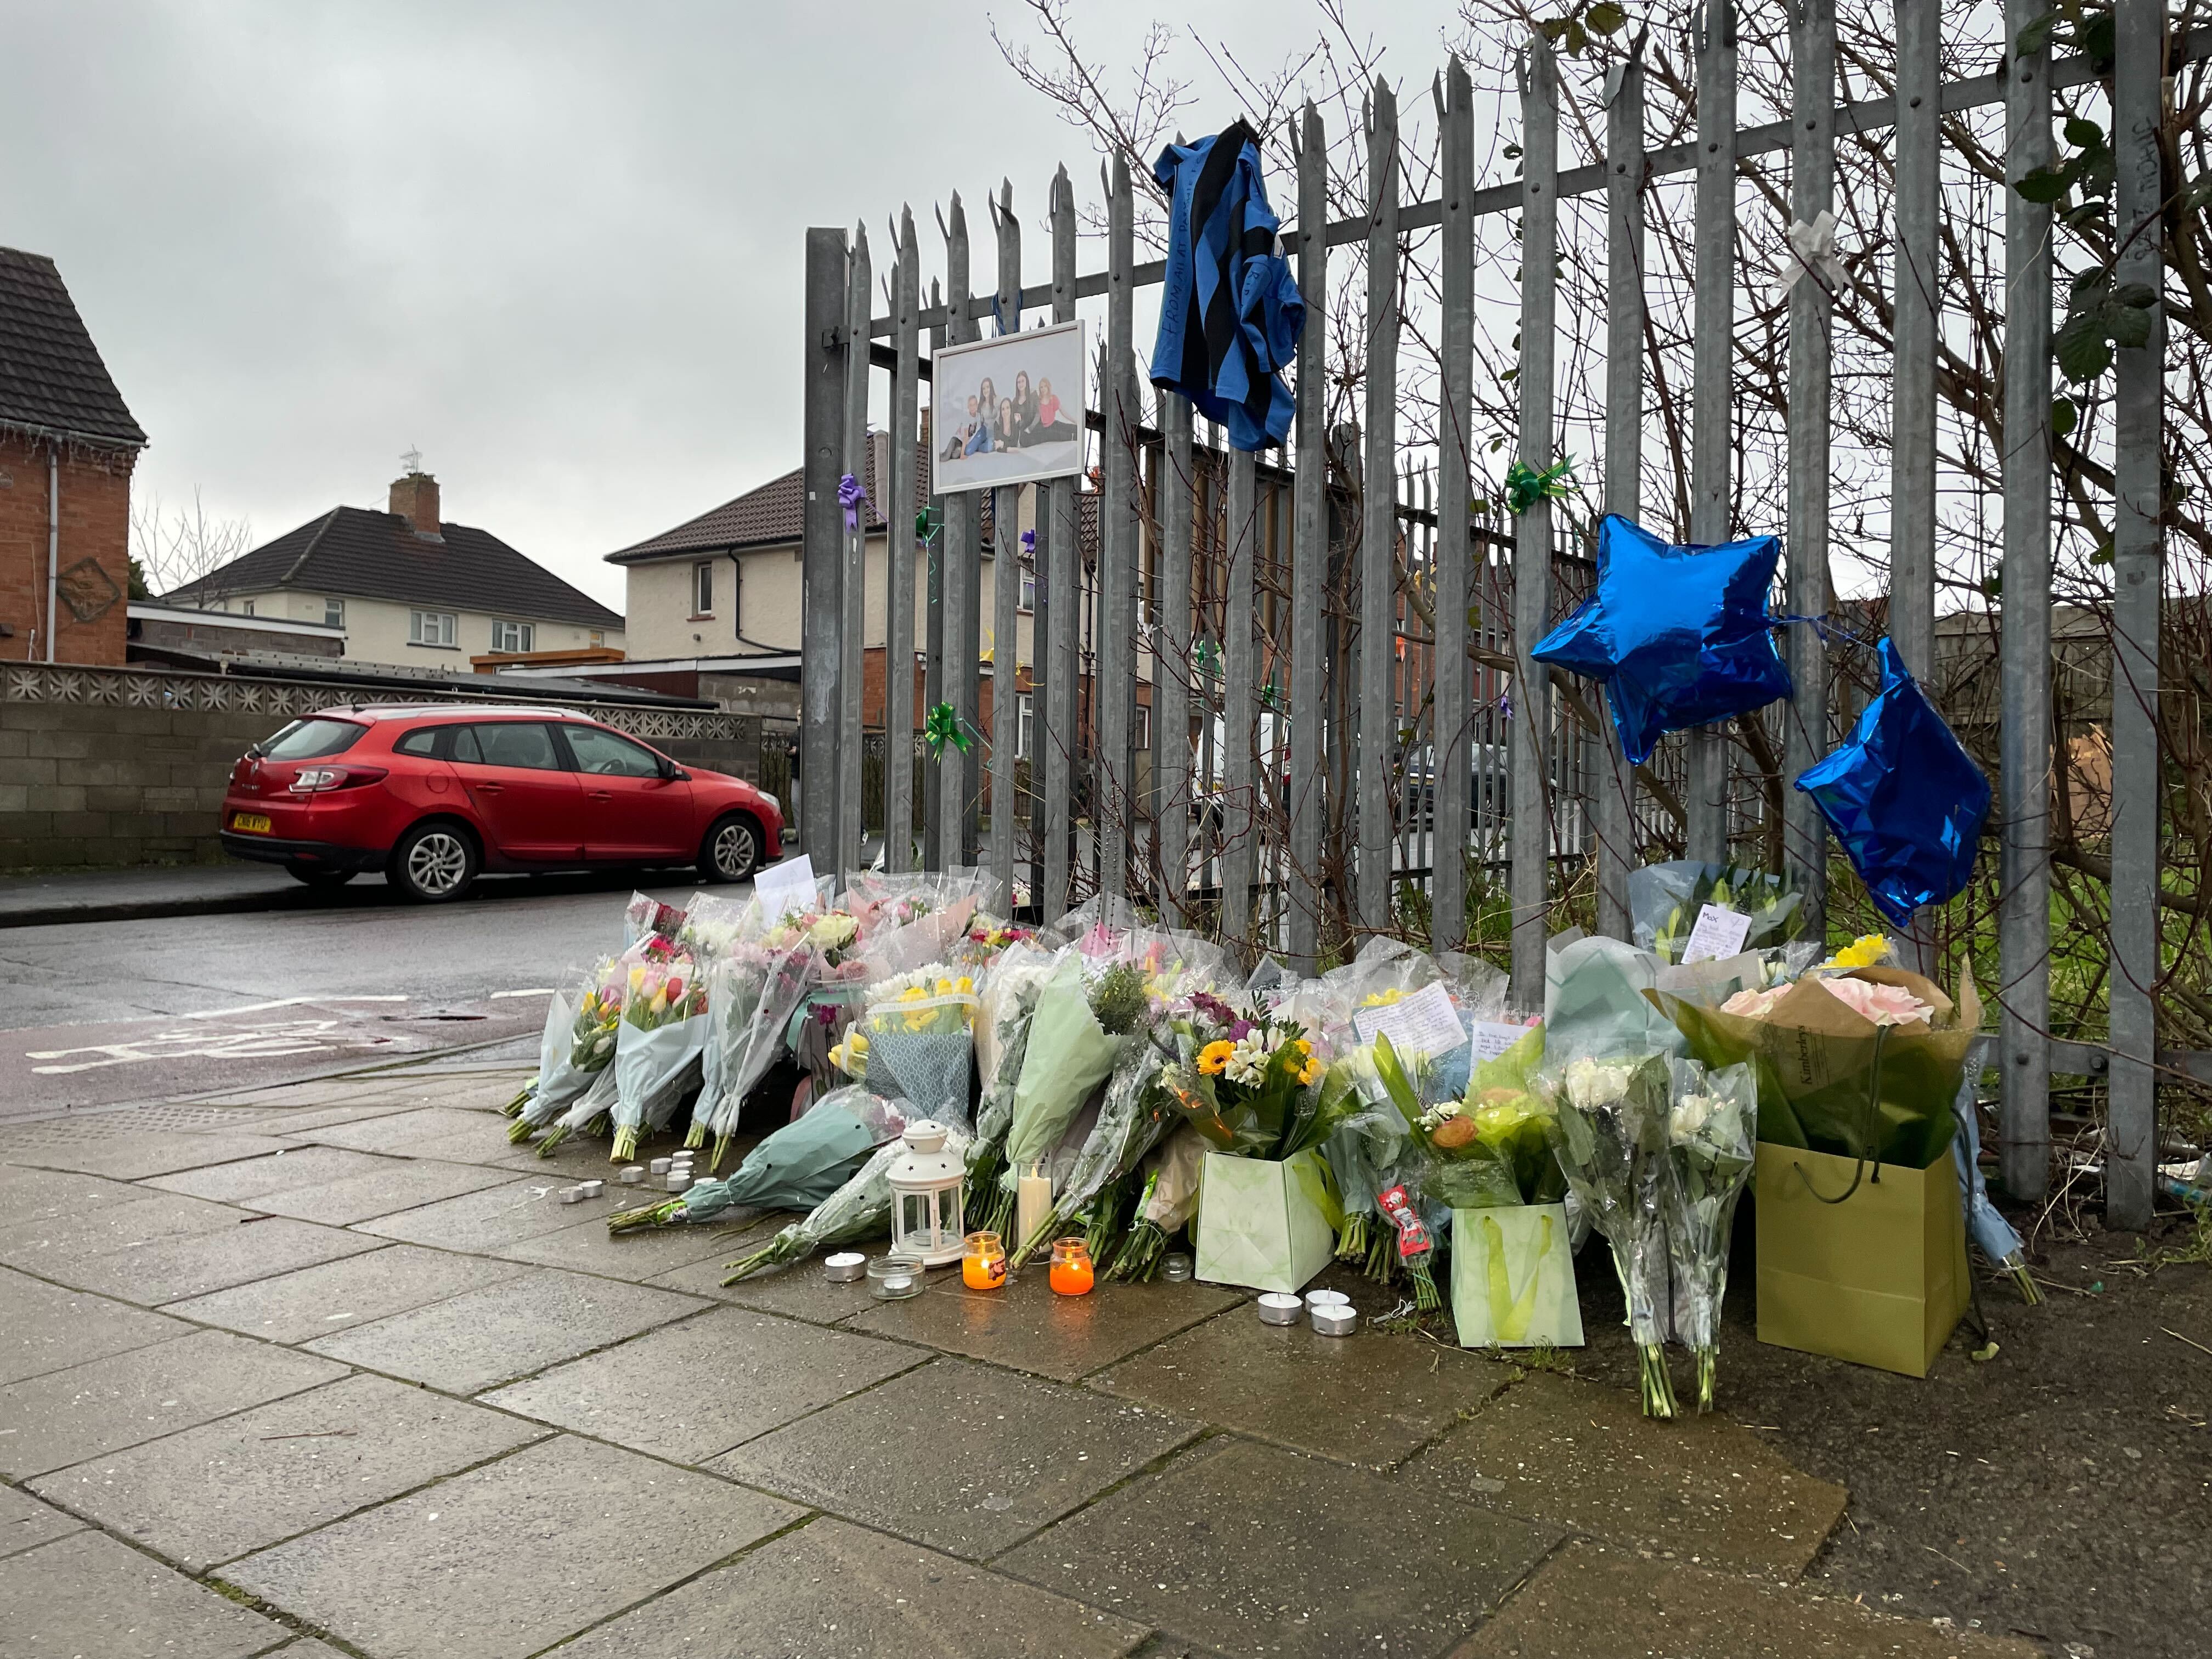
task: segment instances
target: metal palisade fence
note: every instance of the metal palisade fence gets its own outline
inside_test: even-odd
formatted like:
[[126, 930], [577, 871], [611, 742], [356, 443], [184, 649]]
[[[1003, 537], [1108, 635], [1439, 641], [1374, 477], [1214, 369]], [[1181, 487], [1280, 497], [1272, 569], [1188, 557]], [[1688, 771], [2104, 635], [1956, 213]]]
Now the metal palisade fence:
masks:
[[[1482, 89], [1457, 59], [1437, 76], [1433, 125], [1409, 143], [1391, 86], [1378, 79], [1360, 111], [1364, 210], [1331, 220], [1330, 134], [1311, 101], [1276, 128], [1297, 172], [1282, 239], [1306, 305], [1290, 441], [1261, 455], [1228, 448], [1182, 396], [1142, 384], [1135, 302], [1166, 266], [1137, 260], [1137, 220], [1154, 205], [1119, 153], [1103, 171], [1104, 269], [1079, 275], [1076, 192], [1064, 167], [1050, 186], [1048, 280], [1026, 285], [1011, 185], [992, 200], [997, 282], [978, 293], [960, 200], [940, 220], [946, 264], [927, 303], [911, 215], [895, 221], [888, 314], [878, 315], [865, 233], [807, 233], [805, 828], [817, 861], [850, 868], [877, 828], [889, 867], [983, 860], [1048, 917], [1102, 890], [1304, 968], [1385, 931], [1499, 956], [1521, 1004], [1541, 1005], [1547, 939], [1569, 921], [1625, 936], [1628, 871], [1653, 855], [1784, 866], [1825, 927], [1830, 852], [1810, 798], [1784, 786], [1834, 744], [1866, 698], [1825, 629], [1787, 631], [1794, 698], [1740, 731], [1692, 731], [1636, 769], [1620, 758], [1595, 687], [1535, 669], [1528, 649], [1594, 582], [1590, 520], [1542, 499], [1515, 514], [1482, 483], [1502, 442], [1529, 468], [1563, 459], [1561, 384], [1595, 356], [1597, 507], [1632, 518], [1647, 509], [1655, 441], [1680, 450], [1676, 523], [1698, 544], [1740, 534], [1747, 487], [1741, 338], [1771, 325], [1778, 340], [1782, 611], [1885, 629], [1924, 683], [1947, 646], [1939, 610], [1939, 388], [1954, 350], [1939, 266], [1942, 240], [2001, 220], [2002, 441], [1985, 493], [2002, 506], [2000, 580], [1987, 586], [1998, 797], [1990, 853], [2003, 1181], [2022, 1199], [2048, 1189], [2052, 1072], [2102, 1081], [2108, 1215], [2125, 1225], [2148, 1219], [2157, 1175], [2160, 1083], [2212, 1080], [2212, 1057], [2158, 1044], [2172, 858], [2161, 833], [2161, 453], [2167, 411], [2162, 324], [2116, 349], [2110, 434], [2109, 929], [2101, 1042], [2053, 1034], [2051, 792], [2066, 763], [2053, 711], [2053, 205], [2015, 186], [2054, 165], [2054, 88], [2109, 88], [2115, 278], [2161, 287], [2161, 237], [2137, 233], [2169, 204], [2158, 138], [2166, 76], [2208, 43], [2171, 33], [2160, 0], [2117, 0], [2107, 58], [2054, 51], [2045, 0], [2005, 0], [1967, 15], [2002, 27], [1990, 73], [1947, 79], [1936, 0], [1896, 0], [1887, 63], [1839, 104], [1836, 0], [1789, 9], [1787, 118], [1740, 126], [1737, 16], [1727, 3], [1701, 8], [1669, 72], [1689, 76], [1695, 129], [1650, 144], [1644, 42], [1611, 55], [1598, 106], [1563, 121], [1561, 62], [1540, 36], [1516, 46], [1509, 82]], [[1741, 292], [1747, 164], [1786, 155], [1780, 216], [1793, 240], [1838, 210], [1838, 134], [1886, 157], [1887, 575], [1875, 601], [1839, 601], [1832, 573], [1837, 289], [1813, 243], [1783, 307]], [[985, 495], [925, 495], [922, 386], [936, 349], [1084, 312], [1103, 302], [1087, 410], [1093, 474], [990, 492], [991, 592], [984, 594]], [[888, 663], [925, 657], [926, 696], [978, 740], [926, 759], [919, 801], [900, 769], [861, 806], [862, 556], [837, 505], [841, 477], [863, 471], [872, 371], [890, 377]], [[1688, 385], [1654, 383], [1653, 204], [1666, 190], [1685, 198], [1673, 226]], [[1955, 120], [2001, 118], [2003, 179], [1947, 183]], [[1517, 178], [1478, 185], [1479, 111], [1517, 115]], [[1591, 314], [1563, 320], [1559, 272], [1586, 258]], [[885, 673], [890, 730], [916, 726], [909, 672]], [[1511, 408], [1484, 413], [1478, 371], [1504, 357]], [[1400, 362], [1416, 288], [1425, 356]], [[978, 693], [986, 616], [994, 692], [985, 726]], [[1932, 969], [1936, 936], [1916, 926], [1905, 947]], [[1413, 238], [1431, 250], [1417, 285], [1403, 263]]]

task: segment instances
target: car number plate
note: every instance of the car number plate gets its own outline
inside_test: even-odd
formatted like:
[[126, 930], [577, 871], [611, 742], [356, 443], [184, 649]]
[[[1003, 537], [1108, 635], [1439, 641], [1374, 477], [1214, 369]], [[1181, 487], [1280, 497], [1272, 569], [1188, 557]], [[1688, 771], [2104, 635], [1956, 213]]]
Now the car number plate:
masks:
[[232, 826], [235, 830], [245, 832], [266, 833], [272, 829], [271, 818], [263, 815], [236, 813], [233, 815]]

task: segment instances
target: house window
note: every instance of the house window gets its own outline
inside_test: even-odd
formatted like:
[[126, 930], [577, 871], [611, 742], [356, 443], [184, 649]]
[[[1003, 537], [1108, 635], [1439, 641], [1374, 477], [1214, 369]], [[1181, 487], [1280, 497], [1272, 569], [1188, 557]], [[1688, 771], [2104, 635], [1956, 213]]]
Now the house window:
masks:
[[1024, 565], [1020, 570], [1018, 605], [1020, 611], [1033, 612], [1036, 608], [1037, 580], [1034, 567]]
[[711, 617], [714, 606], [714, 564], [712, 561], [701, 561], [691, 567], [692, 615], [696, 617]]
[[325, 626], [341, 628], [344, 626], [345, 612], [344, 600], [335, 598], [326, 598], [325, 601], [324, 621]]
[[604, 647], [605, 643], [605, 629], [592, 629], [588, 632], [588, 645], [593, 648]]
[[1017, 696], [1016, 759], [1030, 759], [1033, 755], [1034, 736], [1034, 696], [1030, 694], [1022, 694]]
[[534, 648], [534, 624], [511, 621], [494, 621], [491, 632], [491, 650], [501, 653], [529, 653]]
[[413, 610], [410, 613], [410, 642], [416, 645], [450, 648], [457, 644], [457, 617], [454, 614]]
[[251, 599], [242, 601], [242, 614], [251, 617], [256, 614], [255, 606], [256, 602]]
[[1152, 746], [1150, 727], [1150, 708], [1140, 703], [1135, 708], [1134, 747], [1140, 751], [1149, 751]]

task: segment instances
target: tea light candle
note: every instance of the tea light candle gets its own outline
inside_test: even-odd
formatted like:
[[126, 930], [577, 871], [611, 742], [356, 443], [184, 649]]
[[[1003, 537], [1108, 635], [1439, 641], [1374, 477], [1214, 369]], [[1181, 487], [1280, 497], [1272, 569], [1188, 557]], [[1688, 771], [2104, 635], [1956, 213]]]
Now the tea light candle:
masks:
[[672, 1160], [665, 1156], [651, 1160], [648, 1166], [649, 1173], [654, 1176], [665, 1176], [672, 1167]]
[[1329, 1305], [1346, 1306], [1350, 1304], [1350, 1298], [1346, 1293], [1330, 1289], [1316, 1289], [1307, 1291], [1304, 1297], [1309, 1311]]
[[571, 1187], [562, 1188], [559, 1193], [559, 1201], [566, 1206], [581, 1201], [583, 1195], [580, 1187]]
[[621, 1184], [637, 1185], [643, 1183], [647, 1172], [643, 1166], [631, 1165], [624, 1167], [618, 1171], [617, 1178]]
[[1347, 1304], [1323, 1304], [1311, 1307], [1310, 1317], [1312, 1328], [1318, 1334], [1333, 1337], [1348, 1336], [1357, 1329], [1358, 1319], [1355, 1310]]
[[578, 1186], [579, 1195], [585, 1200], [596, 1200], [602, 1196], [604, 1190], [604, 1180], [595, 1178], [581, 1182]]
[[829, 1255], [824, 1261], [825, 1278], [831, 1282], [844, 1283], [859, 1281], [866, 1276], [866, 1257], [860, 1252], [839, 1252]]
[[925, 1288], [924, 1278], [925, 1264], [917, 1257], [893, 1255], [869, 1260], [866, 1270], [872, 1296], [884, 1300], [902, 1299], [918, 1294]]
[[1162, 1268], [1162, 1276], [1167, 1281], [1172, 1283], [1189, 1282], [1194, 1276], [1194, 1261], [1188, 1255], [1175, 1254], [1165, 1256]]
[[1284, 1326], [1294, 1325], [1297, 1322], [1304, 1305], [1301, 1297], [1296, 1295], [1277, 1292], [1267, 1292], [1258, 1297], [1257, 1303], [1260, 1316], [1263, 1322]]

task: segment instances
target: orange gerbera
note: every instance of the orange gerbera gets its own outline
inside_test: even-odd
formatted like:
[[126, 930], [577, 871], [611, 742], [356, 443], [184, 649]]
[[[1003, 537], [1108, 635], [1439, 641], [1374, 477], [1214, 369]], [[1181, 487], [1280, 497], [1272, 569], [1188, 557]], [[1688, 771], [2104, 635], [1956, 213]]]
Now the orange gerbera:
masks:
[[1226, 1040], [1218, 1040], [1206, 1045], [1200, 1051], [1198, 1060], [1199, 1069], [1203, 1074], [1218, 1075], [1223, 1072], [1235, 1048], [1234, 1043]]

